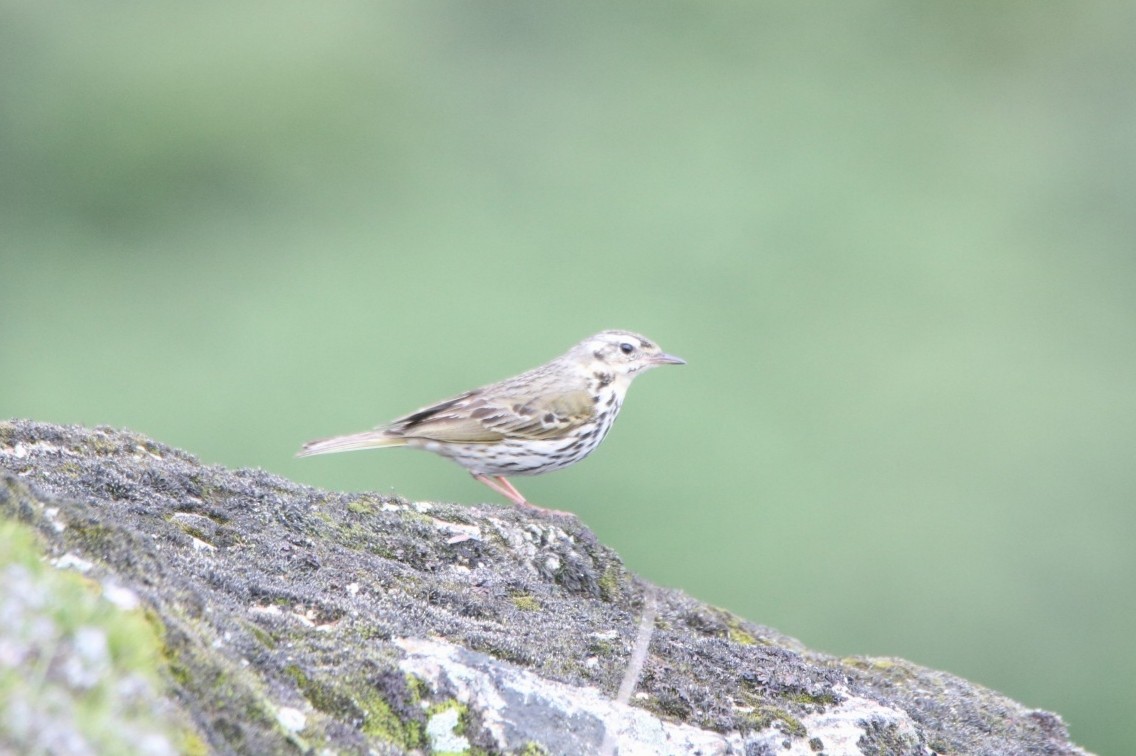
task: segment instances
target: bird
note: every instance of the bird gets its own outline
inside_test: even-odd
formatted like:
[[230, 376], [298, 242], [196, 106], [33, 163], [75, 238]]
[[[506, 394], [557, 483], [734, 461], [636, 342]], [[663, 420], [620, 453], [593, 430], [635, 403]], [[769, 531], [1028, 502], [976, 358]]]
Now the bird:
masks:
[[604, 439], [620, 410], [630, 384], [636, 376], [657, 366], [686, 364], [684, 359], [664, 352], [645, 336], [625, 330], [606, 330], [584, 339], [551, 361], [513, 377], [479, 387], [415, 411], [367, 431], [306, 442], [295, 456], [302, 457], [355, 450], [404, 446], [429, 451], [449, 459], [467, 469], [476, 480], [523, 508], [544, 509], [532, 503], [509, 481], [508, 477], [538, 475], [565, 468], [587, 457]]

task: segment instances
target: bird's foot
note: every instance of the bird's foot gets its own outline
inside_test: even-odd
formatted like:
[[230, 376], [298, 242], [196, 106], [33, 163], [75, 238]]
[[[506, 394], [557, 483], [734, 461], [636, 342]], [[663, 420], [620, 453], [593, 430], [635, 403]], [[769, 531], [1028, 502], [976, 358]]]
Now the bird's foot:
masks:
[[530, 502], [503, 476], [490, 477], [483, 474], [472, 473], [474, 478], [511, 501], [519, 507], [544, 514], [575, 517], [575, 513], [541, 507]]

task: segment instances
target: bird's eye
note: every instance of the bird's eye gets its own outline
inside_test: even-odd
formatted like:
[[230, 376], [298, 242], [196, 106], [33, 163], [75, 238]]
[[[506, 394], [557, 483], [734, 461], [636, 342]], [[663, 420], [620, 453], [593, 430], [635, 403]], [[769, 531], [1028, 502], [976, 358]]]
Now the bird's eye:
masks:
[[635, 351], [634, 345], [630, 343], [625, 342], [620, 344], [620, 351], [626, 355], [629, 355]]

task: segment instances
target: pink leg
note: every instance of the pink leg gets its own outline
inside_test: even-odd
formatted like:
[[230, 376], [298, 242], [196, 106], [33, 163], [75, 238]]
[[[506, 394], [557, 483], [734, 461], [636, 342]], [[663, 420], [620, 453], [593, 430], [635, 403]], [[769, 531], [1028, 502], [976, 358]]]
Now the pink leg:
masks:
[[535, 506], [528, 502], [524, 495], [518, 490], [503, 476], [496, 476], [496, 480], [506, 489], [514, 495], [510, 497], [520, 505]]
[[576, 517], [573, 513], [544, 508], [528, 502], [522, 494], [503, 476], [490, 477], [482, 474], [471, 473], [474, 478], [521, 507], [550, 514]]
[[473, 477], [501, 495], [520, 506], [532, 506], [518, 490], [513, 486], [502, 476], [496, 476], [494, 479], [482, 474], [473, 473]]

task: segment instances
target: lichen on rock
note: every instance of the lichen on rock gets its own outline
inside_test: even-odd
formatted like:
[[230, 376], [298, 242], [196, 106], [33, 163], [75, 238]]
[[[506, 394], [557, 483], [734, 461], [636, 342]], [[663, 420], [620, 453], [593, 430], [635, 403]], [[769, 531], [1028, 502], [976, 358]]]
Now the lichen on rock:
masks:
[[[129, 591], [156, 638], [149, 674], [168, 714], [158, 735], [185, 752], [196, 742], [217, 752], [298, 753], [321, 751], [393, 753], [463, 750], [473, 753], [595, 753], [606, 742], [626, 753], [930, 754], [934, 753], [1079, 754], [1058, 716], [1028, 708], [962, 679], [897, 660], [833, 657], [808, 650], [797, 641], [671, 590], [649, 587], [577, 520], [505, 507], [412, 502], [394, 496], [324, 492], [262, 471], [201, 465], [193, 456], [125, 430], [0, 421], [0, 517], [35, 530], [41, 555], [64, 568], [80, 566], [96, 591]], [[657, 613], [643, 670], [628, 704], [614, 701], [632, 652], [648, 587]], [[21, 745], [2, 740], [18, 694], [0, 688], [0, 750]]]

